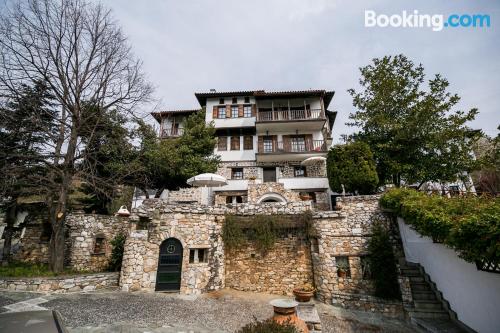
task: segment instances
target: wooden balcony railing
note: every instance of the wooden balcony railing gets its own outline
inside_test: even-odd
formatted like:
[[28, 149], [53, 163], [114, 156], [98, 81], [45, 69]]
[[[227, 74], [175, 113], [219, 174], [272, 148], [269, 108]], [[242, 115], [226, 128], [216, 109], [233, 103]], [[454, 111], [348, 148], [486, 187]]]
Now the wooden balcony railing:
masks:
[[324, 119], [324, 114], [322, 109], [301, 109], [299, 110], [285, 110], [263, 111], [259, 111], [258, 114], [257, 121], [263, 121], [261, 122], [270, 121], [292, 121], [301, 120], [320, 119]]
[[180, 136], [183, 134], [183, 129], [181, 128], [177, 128], [179, 129], [163, 129], [161, 133], [160, 132], [160, 137], [163, 138], [179, 137]]
[[258, 153], [264, 153], [262, 154], [271, 153], [293, 153], [316, 152], [327, 152], [327, 146], [325, 140], [307, 140], [304, 142], [285, 142], [281, 141], [269, 142], [263, 142], [258, 145]]

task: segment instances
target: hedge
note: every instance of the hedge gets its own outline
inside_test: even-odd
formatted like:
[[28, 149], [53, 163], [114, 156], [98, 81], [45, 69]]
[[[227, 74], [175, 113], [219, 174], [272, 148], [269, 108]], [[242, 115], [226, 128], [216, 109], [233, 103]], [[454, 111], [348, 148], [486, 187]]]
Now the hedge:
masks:
[[391, 189], [380, 198], [380, 205], [384, 208], [390, 210], [401, 217], [421, 235], [431, 237], [434, 241], [441, 242], [456, 251], [460, 257], [469, 262], [489, 262], [500, 265], [500, 198], [477, 196], [454, 197], [450, 198], [437, 195], [429, 195], [412, 189]]

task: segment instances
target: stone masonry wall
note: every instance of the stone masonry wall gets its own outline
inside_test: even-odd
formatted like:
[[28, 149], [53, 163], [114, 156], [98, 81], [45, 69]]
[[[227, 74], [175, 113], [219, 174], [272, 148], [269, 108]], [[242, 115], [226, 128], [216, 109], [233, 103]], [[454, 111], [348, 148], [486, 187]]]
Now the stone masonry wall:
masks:
[[306, 283], [313, 283], [312, 278], [312, 265], [309, 245], [302, 235], [290, 234], [288, 236], [282, 237], [276, 241], [275, 245], [265, 253], [257, 250], [253, 244], [249, 243], [236, 249], [230, 249], [226, 250], [225, 273], [225, 283], [226, 287], [244, 291], [265, 292], [276, 294], [292, 295], [292, 289]]
[[257, 203], [260, 198], [265, 194], [274, 193], [279, 195], [285, 198], [289, 202], [294, 202], [301, 201], [300, 196], [299, 198], [299, 193], [285, 189], [283, 184], [279, 183], [270, 182], [268, 183], [260, 183], [262, 184], [250, 183], [248, 186], [248, 203]]
[[199, 187], [189, 187], [187, 188], [182, 188], [176, 191], [169, 191], [168, 197], [168, 201], [172, 203], [179, 202], [189, 202], [189, 201], [201, 203], [201, 188]]
[[[112, 246], [110, 242], [116, 235], [121, 233], [127, 235], [129, 222], [127, 218], [112, 216], [93, 214], [74, 213], [67, 216], [69, 252], [68, 250], [68, 265], [76, 270], [87, 271], [102, 271], [106, 269], [112, 252]], [[99, 253], [95, 253], [95, 243], [97, 237], [104, 238], [103, 251]]]
[[103, 273], [71, 276], [59, 277], [46, 277], [24, 278], [6, 278], [0, 279], [0, 290], [19, 291], [50, 292], [59, 293], [89, 291], [110, 287], [118, 285], [119, 272], [112, 272], [110, 273]]

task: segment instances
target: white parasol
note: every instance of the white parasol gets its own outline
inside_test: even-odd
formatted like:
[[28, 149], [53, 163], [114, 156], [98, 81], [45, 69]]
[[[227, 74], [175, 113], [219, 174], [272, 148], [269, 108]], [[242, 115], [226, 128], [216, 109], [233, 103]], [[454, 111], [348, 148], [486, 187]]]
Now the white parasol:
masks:
[[301, 165], [305, 166], [312, 165], [317, 164], [315, 163], [325, 162], [326, 160], [326, 158], [322, 156], [312, 156], [314, 157], [310, 157], [301, 162]]
[[210, 191], [207, 187], [216, 187], [223, 186], [228, 184], [226, 178], [222, 176], [216, 174], [210, 173], [203, 173], [205, 174], [200, 174], [190, 178], [187, 180], [187, 184], [197, 187], [202, 187], [202, 204], [209, 205]]

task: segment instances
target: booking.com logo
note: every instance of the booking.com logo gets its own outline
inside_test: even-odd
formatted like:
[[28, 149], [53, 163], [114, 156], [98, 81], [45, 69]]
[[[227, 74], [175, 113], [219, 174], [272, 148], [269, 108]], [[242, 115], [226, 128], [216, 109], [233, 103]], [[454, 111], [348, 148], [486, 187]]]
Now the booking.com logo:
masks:
[[437, 14], [432, 15], [426, 14], [419, 14], [418, 10], [414, 10], [411, 14], [406, 11], [402, 11], [401, 15], [397, 14], [392, 15], [378, 14], [372, 10], [365, 10], [365, 27], [390, 27], [417, 28], [432, 28], [433, 31], [440, 31], [444, 28], [470, 27], [481, 28], [490, 27], [490, 16], [485, 14], [451, 14], [445, 19], [445, 15]]

